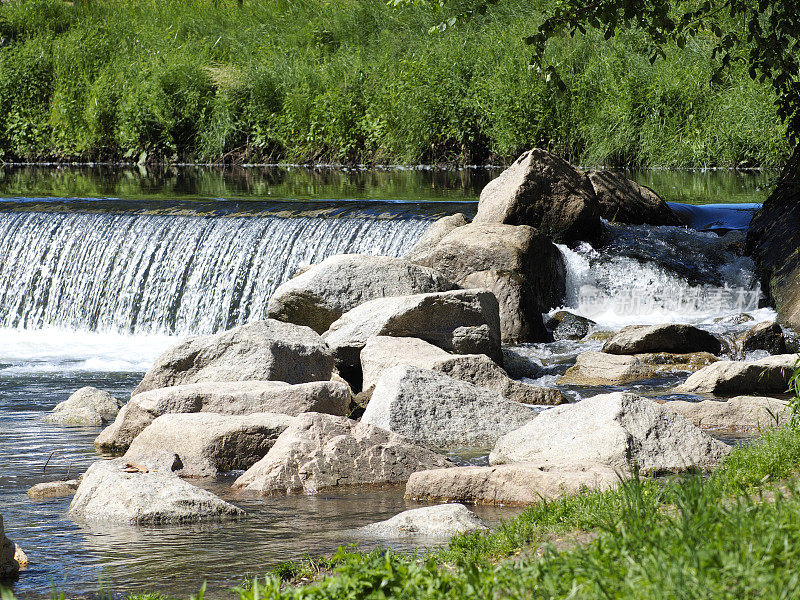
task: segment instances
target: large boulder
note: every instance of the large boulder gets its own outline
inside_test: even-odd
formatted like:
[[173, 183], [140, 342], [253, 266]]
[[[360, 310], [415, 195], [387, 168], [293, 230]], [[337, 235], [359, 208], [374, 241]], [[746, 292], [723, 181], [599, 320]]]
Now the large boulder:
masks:
[[279, 286], [270, 298], [268, 306], [268, 317], [310, 327], [321, 334], [346, 312], [365, 302], [379, 298], [451, 290], [458, 287], [437, 271], [399, 258], [353, 254], [332, 256]]
[[618, 392], [588, 398], [577, 403], [554, 408], [544, 412], [531, 422], [501, 438], [490, 455], [490, 464], [526, 462], [563, 467], [603, 466], [625, 471], [634, 466], [644, 473], [680, 472], [694, 467], [704, 469], [712, 468], [730, 451], [730, 447], [712, 438], [683, 418], [651, 400], [627, 393]]
[[5, 534], [3, 520], [0, 514], [0, 581], [12, 579], [16, 577], [21, 567], [15, 558], [15, 544], [8, 539]]
[[690, 325], [682, 324], [662, 324], [660, 325], [633, 325], [625, 327], [606, 341], [602, 349], [604, 353], [629, 355], [644, 353], [657, 353], [661, 352], [672, 353], [708, 352], [716, 355], [721, 353], [722, 347], [718, 339], [710, 333]]
[[164, 466], [183, 477], [204, 477], [234, 470], [246, 470], [266, 455], [281, 433], [290, 426], [294, 417], [276, 413], [259, 413], [244, 415], [226, 415], [214, 413], [192, 413], [188, 414], [166, 414], [157, 418], [134, 439], [124, 457], [128, 461], [158, 468]]
[[504, 344], [534, 341], [546, 341], [548, 336], [542, 321], [542, 313], [563, 303], [565, 292], [565, 267], [563, 258], [557, 247], [532, 227], [485, 223], [474, 223], [460, 227], [444, 237], [426, 252], [415, 254], [414, 261], [445, 273], [463, 288], [488, 288], [495, 294], [499, 302], [501, 331]]
[[244, 415], [256, 413], [280, 413], [294, 416], [309, 411], [343, 415], [348, 413], [351, 395], [348, 385], [340, 381], [321, 381], [292, 385], [281, 382], [267, 381], [247, 381], [243, 382], [207, 382], [155, 389], [133, 396], [130, 402], [122, 409], [114, 422], [100, 433], [95, 442], [95, 448], [108, 451], [124, 451], [139, 434], [159, 416], [167, 414], [192, 413], [216, 413], [232, 415]]
[[387, 520], [361, 527], [357, 530], [359, 534], [371, 537], [384, 538], [417, 537], [448, 538], [470, 531], [483, 530], [489, 529], [475, 514], [462, 504], [442, 504], [442, 505], [418, 508], [404, 511]]
[[548, 388], [527, 384], [511, 379], [503, 369], [483, 354], [453, 355], [418, 338], [398, 338], [386, 336], [376, 336], [368, 340], [360, 355], [363, 375], [363, 389], [367, 390], [374, 387], [380, 377], [386, 370], [399, 365], [407, 365], [440, 372], [501, 395], [507, 399], [529, 404], [552, 405], [562, 404], [567, 401], [557, 388]]
[[405, 256], [406, 259], [413, 261], [419, 256], [425, 255], [439, 243], [439, 241], [456, 229], [470, 223], [465, 215], [461, 213], [456, 214], [443, 217], [433, 222], [430, 226]]
[[219, 521], [240, 518], [245, 514], [242, 510], [222, 500], [213, 494], [187, 483], [174, 474], [167, 471], [148, 471], [135, 467], [127, 467], [124, 459], [97, 461], [89, 467], [70, 505], [69, 517], [80, 520], [108, 522], [120, 524], [144, 525], [186, 524], [201, 521]]
[[614, 385], [649, 379], [655, 377], [656, 371], [634, 356], [624, 356], [592, 351], [588, 351], [578, 355], [575, 365], [571, 367], [559, 378], [558, 383], [587, 386]]
[[738, 396], [725, 401], [713, 400], [706, 400], [699, 402], [677, 401], [679, 400], [665, 402], [664, 407], [681, 415], [698, 427], [711, 430], [735, 432], [756, 432], [783, 425], [787, 422], [790, 416], [790, 410], [786, 401], [768, 397]]
[[775, 188], [751, 220], [747, 234], [748, 251], [753, 255], [762, 277], [763, 288], [767, 291], [777, 310], [779, 322], [800, 330], [800, 149], [796, 148], [786, 166]]
[[654, 191], [627, 178], [622, 174], [609, 171], [589, 171], [587, 174], [595, 192], [600, 208], [600, 215], [608, 221], [640, 225], [644, 224], [657, 226], [668, 225], [678, 226], [682, 224], [680, 219]]
[[507, 169], [483, 188], [473, 223], [500, 223], [512, 225], [530, 225], [559, 243], [570, 243], [580, 240], [592, 241], [598, 239], [602, 232], [599, 203], [591, 183], [585, 174], [568, 163], [544, 150], [536, 148], [524, 153]]
[[401, 436], [370, 425], [345, 418], [315, 413], [305, 413], [297, 418], [281, 435], [266, 456], [249, 469], [235, 481], [234, 488], [266, 494], [310, 494], [341, 486], [376, 485], [405, 482], [414, 471], [452, 466], [446, 458], [432, 451], [412, 443]]
[[455, 290], [447, 292], [384, 298], [370, 301], [346, 313], [330, 327], [322, 337], [335, 354], [337, 367], [342, 375], [357, 388], [361, 387], [360, 353], [369, 338], [376, 336], [413, 337], [422, 339], [445, 350], [461, 354], [485, 354], [501, 365], [499, 305], [495, 296], [487, 290]]
[[694, 373], [682, 384], [675, 389], [677, 393], [703, 393], [723, 395], [786, 393], [798, 356], [791, 354], [784, 354], [753, 361], [718, 361]]
[[84, 425], [97, 426], [113, 421], [124, 403], [106, 392], [93, 387], [88, 386], [79, 389], [65, 401], [57, 404], [51, 413], [44, 418], [45, 421], [56, 424], [71, 425]]
[[413, 442], [433, 448], [447, 450], [463, 447], [490, 447], [498, 438], [535, 418], [537, 414], [527, 406], [503, 398], [497, 394], [437, 372], [401, 364], [388, 370], [379, 378], [361, 421], [404, 436]]
[[333, 356], [318, 334], [308, 327], [268, 319], [247, 324], [218, 334], [189, 338], [167, 349], [147, 372], [132, 395], [154, 389], [191, 383], [208, 382], [259, 380], [283, 381], [291, 384], [329, 380], [333, 371]]
[[759, 350], [765, 351], [772, 355], [778, 355], [787, 353], [787, 347], [785, 338], [781, 327], [773, 321], [766, 321], [756, 325], [740, 336], [738, 340], [741, 346], [742, 352], [751, 352]]
[[516, 463], [507, 465], [485, 466], [472, 466], [422, 471], [412, 474], [406, 486], [406, 498], [411, 500], [458, 502], [515, 506], [530, 505], [568, 495], [574, 495], [586, 489], [608, 489], [620, 482], [620, 476], [613, 469], [606, 467], [586, 467], [564, 468], [526, 463]]

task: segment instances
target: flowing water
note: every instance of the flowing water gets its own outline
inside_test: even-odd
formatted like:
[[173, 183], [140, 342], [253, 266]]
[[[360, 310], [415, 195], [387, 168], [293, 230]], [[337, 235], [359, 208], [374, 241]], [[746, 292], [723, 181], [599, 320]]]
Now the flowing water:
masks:
[[[217, 331], [264, 317], [269, 294], [299, 268], [334, 254], [350, 252], [403, 256], [436, 217], [457, 212], [474, 213], [478, 193], [496, 170], [359, 170], [263, 168], [225, 172], [201, 168], [145, 170], [98, 167], [0, 170], [0, 507], [9, 536], [26, 550], [32, 563], [13, 588], [21, 597], [42, 597], [57, 589], [73, 597], [157, 590], [184, 596], [197, 591], [205, 578], [212, 597], [284, 560], [333, 551], [338, 545], [359, 540], [350, 529], [393, 515], [408, 507], [399, 488], [360, 490], [287, 498], [234, 497], [229, 489], [231, 477], [197, 483], [247, 509], [248, 517], [240, 523], [173, 528], [108, 527], [74, 523], [66, 517], [69, 498], [32, 503], [24, 493], [31, 485], [81, 473], [97, 457], [91, 445], [100, 428], [49, 426], [41, 417], [80, 386], [93, 385], [125, 399], [157, 355], [180, 336]], [[634, 175], [671, 201], [706, 205], [677, 207], [689, 225], [713, 231], [699, 232], [681, 227], [629, 227], [609, 224], [609, 243], [602, 248], [561, 248], [568, 268], [567, 308], [596, 320], [598, 331], [634, 322], [691, 321], [725, 336], [749, 326], [737, 314], [746, 312], [759, 320], [771, 316], [769, 309], [758, 308], [759, 295], [750, 260], [741, 256], [741, 228], [752, 208], [742, 203], [759, 203], [772, 175], [719, 173], [672, 174], [653, 172]], [[599, 348], [599, 340], [524, 345], [514, 350], [530, 362], [532, 380], [551, 385], [581, 351]], [[641, 383], [640, 392], [671, 398], [669, 390], [685, 373]], [[515, 511], [483, 508], [480, 514], [493, 521]], [[605, 389], [564, 388], [575, 400]], [[480, 464], [486, 452], [457, 458]], [[401, 548], [432, 542], [412, 539]]]

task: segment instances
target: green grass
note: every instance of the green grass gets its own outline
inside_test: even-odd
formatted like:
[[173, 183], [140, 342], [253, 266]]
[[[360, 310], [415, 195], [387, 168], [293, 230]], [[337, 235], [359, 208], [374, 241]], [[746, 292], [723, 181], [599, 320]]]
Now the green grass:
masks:
[[412, 163], [508, 161], [532, 145], [544, 146], [580, 163], [646, 166], [780, 165], [788, 150], [769, 88], [751, 80], [737, 63], [724, 84], [712, 84], [711, 44], [701, 36], [683, 51], [669, 50], [666, 60], [649, 64], [647, 48], [634, 33], [605, 41], [593, 34], [555, 41], [549, 57], [558, 64], [568, 88], [565, 93], [528, 68], [530, 51], [522, 39], [537, 27], [541, 9], [553, 0], [504, 0], [485, 15], [443, 33], [431, 34], [427, 30], [459, 7], [432, 3], [391, 8], [379, 0], [245, 0], [242, 6], [232, 0], [189, 0], [182, 2], [99, 0], [70, 3], [59, 0], [12, 0], [0, 6], [0, 34], [6, 42], [0, 49], [0, 156], [6, 160], [54, 159], [157, 161], [284, 161]]

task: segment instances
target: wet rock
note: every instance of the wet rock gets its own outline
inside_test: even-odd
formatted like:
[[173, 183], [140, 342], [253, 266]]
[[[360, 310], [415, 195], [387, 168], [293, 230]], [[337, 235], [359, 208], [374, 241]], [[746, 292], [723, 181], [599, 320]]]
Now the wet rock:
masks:
[[499, 302], [502, 339], [504, 343], [516, 343], [530, 341], [547, 341], [548, 337], [542, 321], [542, 313], [563, 302], [565, 291], [565, 267], [562, 255], [553, 243], [530, 227], [487, 223], [462, 226], [443, 238], [425, 253], [417, 253], [414, 261], [445, 273], [463, 288], [488, 288], [495, 294]]
[[333, 369], [333, 356], [318, 334], [310, 328], [268, 319], [247, 324], [218, 334], [188, 338], [165, 351], [155, 362], [134, 391], [133, 395], [155, 389], [191, 383], [260, 380], [282, 381], [291, 384], [330, 380]]
[[755, 432], [783, 425], [787, 422], [790, 416], [790, 412], [787, 401], [767, 397], [745, 396], [737, 396], [726, 401], [712, 400], [706, 400], [699, 402], [675, 401], [668, 401], [662, 406], [681, 415], [701, 429], [736, 432]]
[[292, 385], [283, 382], [265, 381], [246, 381], [242, 382], [210, 382], [182, 385], [152, 390], [138, 394], [125, 406], [112, 424], [102, 431], [95, 441], [95, 448], [107, 451], [124, 451], [139, 434], [159, 416], [167, 414], [192, 413], [216, 413], [232, 415], [244, 415], [256, 413], [279, 413], [294, 416], [309, 411], [343, 415], [348, 413], [352, 393], [346, 383], [338, 381], [321, 381]]
[[653, 378], [656, 374], [655, 370], [644, 364], [638, 357], [617, 355], [600, 352], [589, 351], [581, 354], [577, 357], [575, 366], [570, 367], [559, 379], [557, 383], [587, 386], [613, 385]]
[[69, 514], [72, 519], [135, 525], [150, 525], [185, 524], [203, 521], [221, 521], [239, 518], [244, 515], [244, 511], [222, 500], [213, 494], [192, 485], [169, 472], [149, 470], [145, 472], [136, 468], [126, 468], [126, 459], [99, 460], [89, 467], [70, 505]]
[[361, 386], [360, 353], [369, 338], [376, 336], [417, 337], [445, 350], [461, 354], [484, 354], [501, 364], [499, 307], [495, 295], [485, 290], [456, 290], [447, 292], [383, 298], [368, 302], [346, 313], [332, 325], [323, 338], [335, 354], [337, 367], [342, 375], [358, 390]]
[[443, 217], [437, 220], [430, 226], [405, 257], [408, 260], [415, 261], [417, 257], [425, 255], [437, 245], [446, 236], [456, 229], [470, 223], [465, 215], [461, 213], [456, 214]]
[[8, 539], [5, 534], [3, 520], [2, 516], [0, 516], [0, 581], [6, 581], [15, 578], [19, 571], [20, 567], [19, 563], [15, 560], [15, 544]]
[[548, 319], [546, 325], [548, 329], [552, 331], [553, 338], [556, 340], [580, 340], [587, 336], [592, 328], [596, 323], [590, 319], [576, 315], [567, 311], [559, 311]]
[[481, 193], [477, 214], [472, 223], [500, 223], [512, 225], [531, 225], [558, 243], [570, 243], [580, 240], [594, 241], [601, 235], [600, 209], [595, 192], [587, 176], [565, 161], [544, 150], [536, 148], [523, 154], [507, 169], [485, 187]]
[[52, 412], [43, 419], [47, 422], [66, 425], [89, 425], [93, 426], [100, 425], [113, 421], [124, 403], [106, 392], [93, 387], [86, 386], [76, 391], [67, 400], [56, 405]]
[[127, 461], [150, 466], [154, 460], [157, 465], [164, 465], [163, 456], [167, 458], [166, 462], [178, 475], [186, 477], [204, 477], [234, 470], [246, 470], [266, 455], [279, 436], [292, 422], [294, 417], [276, 413], [259, 413], [244, 415], [225, 415], [213, 413], [194, 413], [190, 414], [166, 414], [157, 418], [134, 439], [124, 457]]
[[448, 467], [452, 464], [443, 456], [417, 445], [398, 435], [370, 425], [345, 418], [315, 413], [306, 413], [296, 418], [289, 428], [283, 432], [267, 455], [249, 469], [235, 481], [234, 488], [266, 494], [312, 494], [339, 486], [376, 485], [405, 482], [413, 472], [426, 469]]
[[586, 467], [566, 468], [528, 463], [516, 463], [484, 467], [472, 466], [422, 471], [412, 474], [406, 486], [406, 498], [415, 500], [459, 502], [479, 504], [492, 504], [512, 506], [530, 505], [568, 495], [573, 495], [587, 489], [608, 489], [618, 484], [621, 478], [613, 469], [606, 467]]
[[722, 348], [718, 339], [708, 332], [689, 325], [681, 324], [665, 324], [663, 325], [633, 325], [625, 327], [606, 342], [601, 350], [606, 353], [627, 355], [645, 353], [676, 353], [709, 352], [716, 355], [720, 354]]
[[708, 352], [696, 352], [692, 353], [681, 354], [667, 353], [648, 353], [635, 355], [642, 363], [657, 373], [683, 371], [696, 371], [719, 360], [716, 356]]
[[484, 530], [488, 529], [481, 519], [465, 506], [461, 504], [445, 504], [441, 505], [407, 510], [387, 520], [362, 527], [358, 529], [358, 533], [371, 537], [384, 538], [396, 538], [417, 536], [426, 537], [449, 538], [469, 531]]
[[497, 394], [437, 372], [404, 365], [386, 370], [378, 380], [369, 403], [360, 421], [404, 436], [413, 442], [432, 448], [449, 450], [460, 447], [489, 447], [501, 436], [536, 417], [536, 413], [526, 406], [503, 398]]
[[627, 393], [618, 392], [585, 399], [577, 403], [554, 408], [543, 412], [533, 421], [501, 438], [490, 455], [490, 464], [526, 462], [564, 467], [608, 467], [625, 472], [635, 465], [644, 473], [681, 472], [693, 467], [707, 469], [713, 467], [730, 451], [730, 447], [712, 438], [683, 418], [651, 400]]
[[506, 347], [502, 347], [503, 361], [503, 368], [510, 377], [514, 379], [528, 378], [535, 379], [541, 376], [543, 365], [534, 359], [526, 356], [524, 352], [517, 348]]
[[767, 321], [756, 325], [741, 336], [738, 340], [744, 352], [750, 352], [758, 350], [763, 350], [768, 352], [772, 355], [786, 354], [787, 350], [786, 341], [781, 327], [776, 323], [771, 321]]
[[497, 393], [509, 400], [531, 404], [557, 405], [566, 401], [562, 393], [554, 388], [546, 388], [527, 384], [511, 379], [503, 369], [483, 354], [461, 355], [454, 355], [417, 338], [397, 338], [385, 336], [377, 336], [369, 339], [361, 353], [364, 389], [371, 389], [383, 373], [390, 368], [400, 365], [407, 365], [440, 372], [459, 380], [466, 381], [481, 388]]
[[719, 317], [714, 319], [714, 323], [737, 326], [735, 325], [741, 325], [745, 323], [754, 321], [754, 318], [750, 315], [746, 313], [741, 313], [739, 314], [726, 316], [724, 317]]
[[792, 375], [797, 356], [793, 354], [784, 354], [753, 361], [719, 361], [694, 373], [682, 384], [675, 389], [680, 393], [702, 393], [727, 395], [785, 393], [788, 388], [788, 382]]
[[332, 256], [313, 266], [300, 275], [280, 285], [269, 300], [268, 316], [274, 319], [307, 326], [321, 334], [346, 312], [367, 301], [390, 296], [399, 296], [452, 290], [458, 287], [436, 270], [418, 265], [403, 259], [355, 254]]
[[79, 480], [75, 479], [74, 480], [46, 482], [34, 485], [27, 491], [27, 495], [32, 499], [44, 499], [73, 496], [79, 485]]
[[600, 215], [608, 221], [640, 225], [644, 224], [656, 226], [669, 225], [678, 226], [682, 224], [679, 218], [669, 207], [654, 191], [627, 178], [623, 174], [607, 171], [589, 171], [587, 175], [594, 189], [600, 208]]
[[30, 564], [27, 554], [24, 551], [18, 544], [15, 544], [14, 559], [19, 566], [19, 570], [25, 570], [29, 568]]

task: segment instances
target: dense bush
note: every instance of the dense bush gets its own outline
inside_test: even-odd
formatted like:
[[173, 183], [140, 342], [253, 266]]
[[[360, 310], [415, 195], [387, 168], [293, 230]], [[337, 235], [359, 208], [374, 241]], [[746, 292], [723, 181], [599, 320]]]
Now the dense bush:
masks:
[[538, 24], [537, 2], [503, 1], [489, 14], [438, 34], [428, 30], [449, 13], [434, 3], [391, 8], [379, 0], [244, 0], [189, 0], [184, 2], [88, 0], [71, 4], [58, 0], [11, 0], [0, 7], [0, 150], [5, 160], [54, 158], [207, 161], [297, 161], [385, 163], [504, 162], [532, 145], [546, 146], [580, 163], [642, 166], [780, 165], [788, 151], [769, 89], [735, 68], [724, 85], [710, 83], [715, 64], [709, 46], [699, 41], [651, 65], [641, 40], [634, 33], [604, 41], [594, 34], [558, 40], [550, 51], [569, 88], [564, 93], [527, 66], [530, 53], [523, 40]]

